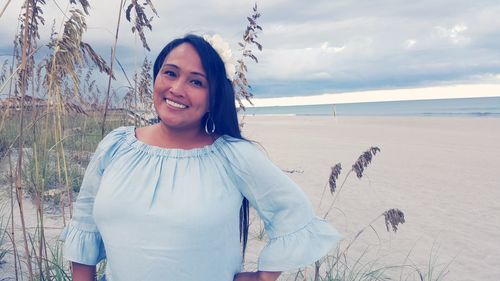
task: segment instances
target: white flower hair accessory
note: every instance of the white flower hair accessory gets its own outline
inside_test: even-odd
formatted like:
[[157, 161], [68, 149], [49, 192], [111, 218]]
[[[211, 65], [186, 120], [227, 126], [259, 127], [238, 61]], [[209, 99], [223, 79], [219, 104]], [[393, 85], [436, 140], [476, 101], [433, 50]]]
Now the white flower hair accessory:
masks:
[[224, 41], [220, 35], [216, 34], [212, 36], [208, 35], [203, 35], [203, 39], [209, 43], [216, 51], [221, 58], [224, 64], [226, 73], [228, 79], [232, 82], [234, 81], [236, 68], [234, 61], [232, 57], [232, 53], [228, 43]]

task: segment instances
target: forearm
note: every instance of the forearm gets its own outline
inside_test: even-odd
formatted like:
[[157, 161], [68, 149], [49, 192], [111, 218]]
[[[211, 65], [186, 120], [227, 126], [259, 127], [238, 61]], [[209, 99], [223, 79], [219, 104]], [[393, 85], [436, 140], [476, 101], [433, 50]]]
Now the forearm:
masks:
[[239, 273], [235, 276], [234, 281], [273, 281], [277, 280], [281, 273], [282, 272], [280, 272], [279, 272], [257, 271], [259, 272], [243, 272]]
[[95, 281], [96, 279], [96, 267], [94, 266], [85, 265], [73, 262], [72, 263], [72, 271], [73, 281]]

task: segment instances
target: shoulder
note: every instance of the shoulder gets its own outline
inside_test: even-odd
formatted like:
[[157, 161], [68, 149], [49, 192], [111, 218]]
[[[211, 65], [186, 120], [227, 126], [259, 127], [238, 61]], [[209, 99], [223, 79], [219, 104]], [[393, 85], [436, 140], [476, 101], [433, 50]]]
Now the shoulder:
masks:
[[113, 130], [109, 133], [100, 141], [96, 150], [96, 154], [99, 156], [106, 154], [114, 150], [122, 143], [132, 134], [134, 134], [135, 127], [131, 126], [127, 126], [125, 127], [120, 127]]
[[241, 139], [233, 137], [227, 135], [223, 135], [220, 137], [225, 145], [225, 147], [234, 153], [261, 153], [262, 148], [256, 143], [252, 141], [244, 139]]
[[120, 140], [124, 138], [128, 135], [134, 133], [135, 127], [131, 126], [122, 126], [124, 127], [119, 127], [115, 129], [114, 129], [109, 133], [100, 141], [99, 145], [101, 146], [105, 146], [111, 144]]
[[249, 167], [266, 163], [270, 161], [267, 156], [263, 147], [259, 144], [255, 142], [243, 139], [239, 139], [225, 135], [222, 136], [224, 144], [224, 152], [225, 156], [231, 163], [243, 168], [244, 169]]
[[118, 150], [121, 145], [129, 134], [133, 133], [134, 127], [121, 127], [116, 129], [115, 129], [106, 135], [99, 143], [94, 153], [91, 158], [89, 165], [87, 167], [87, 171], [96, 171], [100, 175], [104, 170]]

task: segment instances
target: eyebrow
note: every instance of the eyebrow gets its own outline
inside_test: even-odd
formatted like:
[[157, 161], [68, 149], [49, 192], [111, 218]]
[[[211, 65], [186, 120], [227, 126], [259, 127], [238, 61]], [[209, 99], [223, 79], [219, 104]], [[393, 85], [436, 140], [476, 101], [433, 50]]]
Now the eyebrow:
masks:
[[[176, 69], [180, 69], [177, 65], [173, 64], [166, 63], [162, 65], [162, 69], [163, 68], [166, 66], [172, 67]], [[198, 72], [191, 72], [191, 74], [197, 75], [201, 76], [206, 79], [206, 75], [202, 73]]]

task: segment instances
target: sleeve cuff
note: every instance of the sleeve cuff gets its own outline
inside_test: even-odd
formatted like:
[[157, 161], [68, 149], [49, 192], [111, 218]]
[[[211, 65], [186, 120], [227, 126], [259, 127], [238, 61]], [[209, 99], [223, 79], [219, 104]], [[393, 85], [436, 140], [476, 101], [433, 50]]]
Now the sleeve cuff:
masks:
[[104, 246], [101, 236], [99, 232], [86, 230], [85, 227], [80, 227], [72, 222], [64, 228], [60, 236], [59, 240], [64, 241], [64, 255], [65, 259], [78, 263], [86, 265], [95, 265], [97, 264], [106, 257]]
[[341, 235], [327, 222], [319, 217], [315, 217], [304, 227], [292, 233], [274, 238], [270, 238], [265, 248], [261, 251], [257, 268], [261, 271], [287, 271], [308, 266], [326, 255], [337, 243], [341, 239]]

